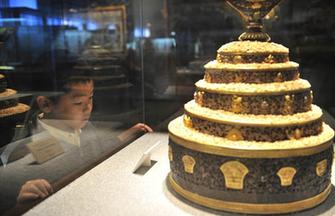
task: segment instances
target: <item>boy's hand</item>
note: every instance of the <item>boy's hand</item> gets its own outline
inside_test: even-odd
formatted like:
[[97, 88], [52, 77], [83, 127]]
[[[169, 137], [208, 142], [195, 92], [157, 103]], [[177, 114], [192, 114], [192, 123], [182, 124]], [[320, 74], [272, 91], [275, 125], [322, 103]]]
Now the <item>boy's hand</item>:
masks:
[[153, 132], [153, 129], [151, 128], [147, 125], [143, 123], [137, 123], [137, 124], [133, 126], [129, 129], [127, 130], [132, 130], [137, 131], [139, 130], [144, 132], [145, 133], [149, 132]]
[[18, 203], [21, 203], [34, 200], [41, 199], [45, 198], [49, 196], [53, 193], [53, 189], [49, 182], [44, 179], [38, 179], [34, 180], [31, 180], [26, 182], [21, 188], [19, 194], [17, 198]]
[[142, 133], [153, 132], [153, 129], [149, 127], [149, 126], [143, 123], [138, 123], [133, 126], [120, 134], [118, 137], [121, 141], [127, 141], [133, 138], [135, 138], [133, 137], [140, 134], [138, 133]]

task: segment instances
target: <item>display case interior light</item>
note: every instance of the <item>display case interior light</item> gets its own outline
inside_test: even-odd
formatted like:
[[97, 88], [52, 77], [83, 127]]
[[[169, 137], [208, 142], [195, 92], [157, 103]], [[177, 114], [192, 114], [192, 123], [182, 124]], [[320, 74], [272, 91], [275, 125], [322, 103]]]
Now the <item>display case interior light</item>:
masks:
[[38, 9], [37, 0], [10, 0], [9, 3], [9, 7], [14, 8], [21, 7], [25, 7], [37, 10]]
[[47, 25], [50, 26], [57, 26], [61, 25], [62, 21], [61, 18], [51, 17], [47, 17]]
[[174, 47], [176, 47], [176, 42], [174, 38], [156, 38], [152, 40], [153, 45], [157, 53], [163, 53], [167, 54], [171, 52]]
[[18, 23], [23, 26], [34, 26], [43, 25], [43, 21], [41, 17], [29, 14], [21, 14], [19, 18], [0, 18], [0, 26], [2, 26], [6, 24], [7, 23]]
[[77, 28], [79, 30], [83, 30], [83, 24], [82, 20], [71, 20], [71, 26], [73, 26]]
[[136, 27], [138, 28], [135, 28], [134, 32], [134, 36], [137, 38], [143, 38], [141, 37], [148, 38], [151, 36], [151, 32], [149, 28], [142, 28]]
[[117, 29], [115, 25], [116, 24], [109, 24], [108, 26], [108, 30], [116, 30]]
[[26, 26], [39, 26], [43, 25], [43, 21], [42, 17], [34, 15], [28, 14], [21, 14], [21, 19], [24, 19], [21, 21], [21, 25]]
[[23, 18], [0, 18], [0, 25], [1, 23], [16, 22], [20, 22], [26, 20]]
[[94, 31], [98, 29], [98, 24], [94, 22], [90, 21], [88, 21], [87, 24], [87, 29], [91, 31]]

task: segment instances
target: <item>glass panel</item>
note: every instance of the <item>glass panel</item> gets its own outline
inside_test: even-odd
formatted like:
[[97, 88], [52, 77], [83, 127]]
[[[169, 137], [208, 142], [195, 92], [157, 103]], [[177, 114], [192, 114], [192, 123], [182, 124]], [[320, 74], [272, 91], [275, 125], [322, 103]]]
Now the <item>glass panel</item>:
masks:
[[122, 148], [141, 135], [151, 130], [144, 122], [144, 102], [142, 40], [143, 36], [140, 13], [142, 2], [114, 1], [46, 1], [28, 0], [24, 1], [2, 0], [0, 4], [0, 89], [1, 138], [0, 197], [0, 212], [2, 213], [18, 204], [31, 203], [52, 194]]
[[[242, 22], [238, 14], [221, 0], [80, 0], [70, 1], [48, 0], [0, 0], [0, 157], [2, 164], [0, 168], [0, 214], [15, 206], [18, 198], [22, 201], [22, 189], [31, 189], [33, 184], [44, 185], [44, 189], [49, 189], [48, 183], [56, 191], [107, 158], [138, 137], [151, 130], [167, 132], [168, 121], [183, 113], [183, 105], [188, 101], [192, 100], [195, 89], [194, 83], [204, 77], [204, 64], [216, 58], [216, 51], [224, 44], [237, 39], [244, 30]], [[317, 0], [307, 3], [302, 0], [289, 1], [285, 0], [268, 15], [265, 21], [266, 30], [274, 42], [282, 44], [290, 49], [290, 59], [300, 64], [301, 77], [310, 81], [314, 92], [314, 102], [327, 110], [331, 115], [335, 115], [335, 101], [331, 98], [334, 91], [332, 64], [335, 52], [334, 47], [334, 7], [325, 1]], [[40, 194], [38, 198], [33, 196], [26, 199], [39, 201], [46, 194]], [[326, 113], [330, 126], [335, 126], [335, 122]]]

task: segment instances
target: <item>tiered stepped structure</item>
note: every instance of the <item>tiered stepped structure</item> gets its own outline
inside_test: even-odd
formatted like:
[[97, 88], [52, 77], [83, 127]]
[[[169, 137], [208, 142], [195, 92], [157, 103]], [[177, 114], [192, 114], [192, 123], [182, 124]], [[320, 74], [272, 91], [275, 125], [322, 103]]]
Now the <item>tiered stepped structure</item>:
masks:
[[16, 125], [23, 122], [26, 114], [30, 107], [27, 105], [19, 103], [19, 96], [17, 95], [17, 91], [9, 88], [7, 88], [7, 84], [6, 77], [2, 74], [0, 74], [0, 125], [1, 131], [0, 133], [1, 137], [0, 146], [1, 146], [10, 142], [14, 135]]
[[182, 196], [194, 202], [211, 208], [234, 212], [258, 214], [271, 214], [292, 212], [313, 207], [324, 201], [330, 193], [332, 188], [330, 178], [333, 159], [333, 130], [322, 121], [322, 109], [312, 104], [313, 96], [310, 83], [306, 80], [300, 78], [299, 64], [289, 60], [289, 50], [284, 46], [271, 42], [249, 41], [234, 41], [223, 46], [218, 50], [216, 60], [206, 63], [204, 79], [197, 82], [193, 100], [185, 104], [185, 114], [169, 123], [169, 156], [171, 171], [168, 179], [173, 189]]

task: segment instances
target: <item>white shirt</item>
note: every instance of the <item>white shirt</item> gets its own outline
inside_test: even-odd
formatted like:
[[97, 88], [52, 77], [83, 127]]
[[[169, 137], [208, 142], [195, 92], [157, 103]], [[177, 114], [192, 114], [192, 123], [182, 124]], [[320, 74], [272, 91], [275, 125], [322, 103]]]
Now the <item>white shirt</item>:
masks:
[[[37, 120], [37, 124], [47, 131], [53, 136], [57, 139], [61, 140], [66, 142], [77, 146], [80, 147], [80, 137], [81, 129], [73, 131], [75, 132], [70, 132], [62, 130], [47, 124], [44, 121], [43, 123], [43, 118], [38, 118]], [[43, 117], [43, 115], [38, 116], [41, 117]]]

